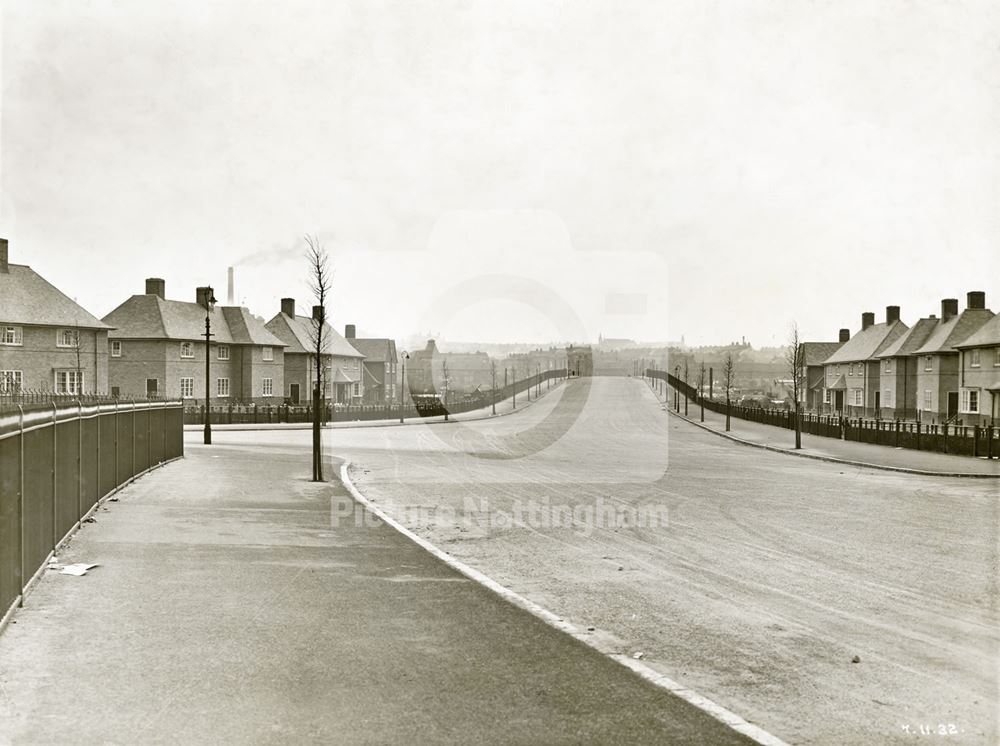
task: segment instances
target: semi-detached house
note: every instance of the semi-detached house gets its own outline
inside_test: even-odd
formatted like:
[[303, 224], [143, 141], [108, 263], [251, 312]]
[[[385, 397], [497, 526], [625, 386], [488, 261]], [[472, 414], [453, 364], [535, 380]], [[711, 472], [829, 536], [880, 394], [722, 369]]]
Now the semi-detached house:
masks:
[[115, 328], [109, 336], [109, 378], [112, 394], [124, 397], [153, 397], [182, 398], [201, 405], [206, 399], [205, 321], [208, 314], [212, 336], [209, 351], [208, 401], [213, 407], [230, 403], [281, 404], [284, 385], [284, 343], [265, 328], [264, 324], [245, 307], [213, 305], [211, 288], [198, 288], [192, 302], [165, 299], [165, 282], [158, 278], [146, 279], [145, 293], [134, 295], [104, 317], [104, 321]]

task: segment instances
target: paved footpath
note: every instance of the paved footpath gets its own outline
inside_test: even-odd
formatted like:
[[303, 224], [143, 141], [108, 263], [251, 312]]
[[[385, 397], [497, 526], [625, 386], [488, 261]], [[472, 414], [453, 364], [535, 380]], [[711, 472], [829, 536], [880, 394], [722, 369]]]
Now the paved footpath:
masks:
[[[899, 469], [907, 469], [953, 475], [972, 475], [1000, 477], [1000, 459], [989, 460], [985, 459], [854, 442], [802, 433], [802, 450], [796, 452], [794, 448], [794, 432], [791, 430], [731, 417], [731, 429], [728, 435], [757, 444], [801, 454]], [[692, 403], [688, 410], [688, 419], [720, 433], [725, 433], [725, 415], [705, 410], [703, 424], [700, 420], [700, 408]], [[683, 399], [680, 406], [681, 417], [684, 412]]]
[[[59, 556], [60, 561], [100, 564], [83, 578], [49, 572], [0, 636], [0, 743], [480, 743], [738, 743], [744, 738], [703, 713], [460, 575], [387, 526], [362, 526], [330, 518], [353, 504], [340, 483], [314, 484], [303, 478], [309, 456], [300, 446], [196, 445], [189, 436], [187, 458], [145, 476], [108, 503]], [[338, 463], [326, 464], [334, 476]]]

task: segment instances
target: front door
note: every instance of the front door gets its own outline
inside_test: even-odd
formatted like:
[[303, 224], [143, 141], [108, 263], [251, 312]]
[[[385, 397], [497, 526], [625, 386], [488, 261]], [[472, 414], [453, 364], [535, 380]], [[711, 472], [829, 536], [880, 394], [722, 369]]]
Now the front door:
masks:
[[300, 402], [300, 385], [297, 383], [291, 383], [290, 388], [289, 397], [292, 405], [298, 405]]
[[958, 392], [948, 392], [947, 419], [950, 420], [958, 414], [958, 408], [959, 396]]
[[843, 412], [844, 404], [844, 392], [839, 390], [834, 392], [835, 394], [835, 410], [838, 412]]
[[153, 378], [151, 379], [146, 379], [146, 398], [151, 399], [156, 398], [158, 394], [158, 379]]
[[878, 417], [880, 413], [880, 391], [874, 391], [874, 399], [875, 413]]

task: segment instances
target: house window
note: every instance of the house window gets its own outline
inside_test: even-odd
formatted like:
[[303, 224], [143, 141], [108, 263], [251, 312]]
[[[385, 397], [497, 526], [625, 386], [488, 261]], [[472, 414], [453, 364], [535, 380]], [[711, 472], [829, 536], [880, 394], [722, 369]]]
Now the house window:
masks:
[[979, 389], [964, 389], [962, 392], [962, 411], [966, 413], [970, 413], [974, 414], [979, 412]]
[[885, 362], [885, 372], [887, 373], [891, 373], [892, 366], [891, 364], [891, 360], [887, 359]]
[[848, 375], [853, 377], [854, 373], [854, 365], [853, 363], [849, 365]]
[[1000, 346], [994, 350], [994, 366], [1000, 367]]
[[262, 396], [268, 397], [273, 396], [273, 378], [262, 378]]
[[970, 363], [971, 367], [980, 367], [980, 349], [971, 349], [969, 355], [970, 353]]
[[854, 389], [854, 406], [863, 406], [863, 389]]
[[925, 357], [925, 361], [924, 372], [928, 372], [932, 371], [932, 360], [934, 359], [929, 355]]
[[892, 390], [886, 389], [883, 393], [883, 399], [881, 403], [883, 407], [892, 407]]
[[62, 329], [57, 331], [57, 347], [65, 347], [74, 348], [79, 346], [79, 334], [78, 330], [72, 329]]
[[118, 340], [112, 340], [110, 347], [111, 356], [116, 358], [121, 357], [122, 353], [122, 342]]
[[65, 394], [78, 394], [82, 392], [84, 376], [82, 371], [72, 370], [57, 370], [54, 374], [54, 383], [56, 393]]
[[180, 354], [181, 358], [194, 358], [194, 344], [191, 342], [181, 342], [180, 347]]
[[194, 377], [180, 377], [180, 396], [183, 398], [194, 398]]
[[17, 345], [19, 346], [23, 344], [22, 327], [18, 326], [4, 326], [0, 328], [0, 344], [7, 345]]
[[358, 383], [354, 383], [353, 386], [353, 394], [355, 397], [359, 396], [360, 390], [360, 384]]
[[262, 349], [262, 361], [273, 361], [273, 348], [270, 346], [263, 346]]
[[226, 345], [217, 345], [217, 360], [230, 360], [230, 348]]
[[932, 409], [932, 390], [924, 390], [923, 395], [923, 409], [928, 411]]
[[824, 389], [824, 403], [830, 404], [832, 400], [832, 392], [828, 389]]
[[22, 371], [10, 370], [0, 370], [0, 394], [11, 394], [20, 392], [22, 387], [23, 375]]
[[229, 378], [217, 378], [217, 397], [228, 397], [230, 394], [230, 383]]

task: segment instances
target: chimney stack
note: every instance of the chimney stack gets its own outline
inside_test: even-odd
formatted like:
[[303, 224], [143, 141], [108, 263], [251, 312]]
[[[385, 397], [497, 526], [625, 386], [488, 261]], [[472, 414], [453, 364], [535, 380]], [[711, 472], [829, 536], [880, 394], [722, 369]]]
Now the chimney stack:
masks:
[[886, 321], [888, 325], [900, 320], [900, 307], [895, 305], [891, 305], [886, 307]]
[[875, 324], [875, 316], [874, 312], [864, 312], [862, 315], [862, 332]]
[[160, 278], [147, 278], [145, 282], [145, 294], [158, 296], [158, 297], [165, 300], [165, 281]]
[[9, 273], [9, 268], [8, 243], [8, 239], [4, 238], [0, 238], [0, 273]]
[[942, 299], [941, 304], [941, 318], [942, 322], [946, 322], [951, 318], [958, 314], [958, 300], [953, 298], [949, 299]]
[[839, 329], [839, 342], [843, 343], [849, 341], [850, 337], [850, 330], [846, 328]]
[[234, 267], [230, 266], [228, 269], [228, 284], [227, 305], [231, 306], [235, 305], [234, 278]]
[[313, 320], [318, 321], [323, 320], [325, 316], [323, 306], [318, 305], [314, 305], [312, 309], [312, 316]]
[[355, 339], [356, 335], [356, 328], [354, 324], [346, 324], [345, 327], [345, 335], [344, 335], [346, 339]]
[[967, 293], [967, 309], [986, 309], [985, 300], [985, 291], [971, 291]]
[[196, 301], [198, 305], [206, 309], [208, 309], [210, 303], [215, 301], [214, 296], [213, 288], [209, 286], [199, 287], [196, 290]]
[[295, 298], [281, 298], [281, 312], [293, 319], [295, 318]]

